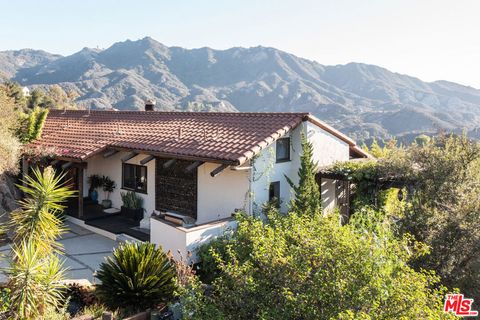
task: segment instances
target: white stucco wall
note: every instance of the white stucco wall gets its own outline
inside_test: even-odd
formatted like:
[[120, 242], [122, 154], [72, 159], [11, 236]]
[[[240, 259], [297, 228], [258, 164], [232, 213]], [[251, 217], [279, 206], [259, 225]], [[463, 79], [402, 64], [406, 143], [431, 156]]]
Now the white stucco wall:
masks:
[[230, 230], [236, 227], [236, 222], [233, 220], [223, 220], [191, 228], [185, 228], [172, 225], [162, 221], [160, 221], [155, 218], [151, 218], [151, 237], [150, 241], [158, 246], [161, 246], [165, 252], [171, 252], [176, 259], [183, 257], [185, 260], [189, 251], [192, 255], [189, 262], [197, 262], [196, 252], [198, 247], [209, 242], [213, 239], [224, 234], [228, 230]]
[[[291, 139], [291, 161], [276, 163], [275, 154], [276, 143], [272, 144], [262, 151], [252, 163], [254, 170], [234, 171], [228, 168], [214, 178], [209, 173], [219, 165], [207, 162], [198, 168], [197, 225], [229, 217], [237, 209], [242, 209], [251, 214], [260, 213], [262, 205], [268, 201], [270, 182], [280, 181], [280, 197], [282, 202], [281, 211], [286, 212], [292, 195], [292, 191], [284, 175], [292, 179], [294, 183], [298, 183], [298, 177], [297, 173], [300, 165], [301, 145], [301, 132], [305, 134], [314, 146], [314, 159], [321, 166], [329, 165], [336, 161], [347, 161], [349, 157], [349, 148], [348, 144], [328, 133], [310, 122], [305, 122], [288, 134]], [[117, 187], [110, 197], [113, 206], [118, 208], [122, 205], [120, 193], [126, 191], [121, 189], [122, 167], [121, 159], [128, 152], [120, 152], [106, 159], [101, 154], [88, 159], [88, 166], [85, 172], [84, 194], [87, 195], [88, 189], [87, 177], [92, 174], [106, 175], [116, 182]], [[147, 194], [138, 193], [144, 200], [145, 216], [149, 216], [155, 208], [155, 159], [147, 163]], [[148, 155], [140, 154], [126, 162], [136, 164]], [[329, 190], [334, 190], [333, 186], [327, 186], [325, 196], [330, 200], [332, 196]], [[103, 190], [99, 190], [99, 201], [105, 198]], [[324, 201], [324, 208], [330, 207], [332, 202]]]
[[197, 215], [197, 224], [204, 223], [229, 217], [237, 209], [249, 211], [249, 179], [250, 175], [249, 171], [235, 171], [228, 168], [215, 177], [211, 177], [210, 173], [220, 164], [209, 163], [205, 163], [198, 168], [198, 176]]
[[[252, 195], [253, 205], [256, 213], [260, 212], [262, 205], [268, 201], [269, 193], [269, 186], [271, 182], [280, 181], [280, 195], [282, 202], [281, 211], [286, 212], [288, 207], [293, 191], [285, 178], [286, 174], [294, 183], [298, 183], [298, 170], [300, 166], [301, 144], [301, 133], [303, 132], [309, 141], [313, 144], [314, 154], [314, 160], [321, 166], [329, 165], [337, 161], [349, 161], [349, 145], [345, 142], [330, 134], [314, 124], [307, 121], [302, 124], [290, 132], [291, 144], [291, 161], [287, 162], [276, 163], [275, 159], [276, 151], [275, 153], [276, 144], [274, 143], [262, 151], [254, 162], [255, 170], [252, 185]], [[330, 208], [335, 205], [335, 192], [334, 185], [328, 182], [325, 186], [325, 195], [324, 206]]]
[[298, 183], [298, 169], [300, 165], [301, 143], [301, 132], [304, 128], [300, 126], [287, 135], [291, 140], [290, 157], [291, 161], [276, 163], [276, 143], [273, 143], [262, 151], [253, 162], [254, 168], [252, 179], [252, 191], [253, 213], [258, 215], [261, 211], [262, 205], [269, 201], [269, 187], [272, 182], [280, 181], [280, 189], [281, 211], [286, 212], [291, 196], [291, 189], [285, 177], [286, 174], [294, 183]]
[[349, 145], [345, 142], [325, 131], [311, 122], [305, 122], [306, 132], [308, 139], [313, 145], [314, 151], [314, 161], [317, 161], [319, 166], [326, 166], [331, 164], [337, 161], [349, 161]]
[[337, 206], [336, 191], [335, 193], [336, 187], [336, 181], [331, 179], [326, 179], [322, 178], [321, 183], [321, 190], [322, 204], [323, 212], [326, 213], [335, 209], [336, 204]]
[[[89, 187], [88, 182], [88, 176], [95, 174], [108, 176], [111, 179], [116, 182], [116, 187], [110, 196], [110, 200], [112, 200], [112, 207], [120, 208], [122, 204], [121, 196], [121, 192], [128, 192], [122, 189], [122, 165], [121, 158], [128, 154], [127, 152], [119, 152], [114, 155], [105, 159], [102, 154], [97, 155], [87, 160], [87, 168], [84, 174], [85, 181], [84, 186], [84, 195], [87, 196]], [[155, 159], [146, 164], [147, 168], [147, 194], [137, 193], [143, 200], [143, 207], [145, 210], [144, 215], [149, 216], [153, 211], [155, 207]], [[144, 154], [140, 154], [125, 163], [137, 164], [140, 165], [139, 161], [148, 156]], [[100, 203], [105, 198], [104, 190], [98, 189]]]

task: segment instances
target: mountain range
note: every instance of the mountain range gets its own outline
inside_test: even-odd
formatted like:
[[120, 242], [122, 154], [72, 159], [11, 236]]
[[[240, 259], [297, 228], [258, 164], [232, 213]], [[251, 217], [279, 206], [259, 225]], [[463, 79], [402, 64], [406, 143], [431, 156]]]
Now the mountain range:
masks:
[[177, 47], [168, 47], [147, 36], [140, 40], [119, 42], [104, 50], [87, 48], [68, 56], [62, 56], [39, 50], [26, 49], [0, 52], [0, 73], [30, 88], [58, 84], [66, 90], [76, 90], [80, 95], [76, 102], [81, 106], [99, 109], [114, 108], [121, 110], [143, 109], [145, 99], [155, 99], [159, 110], [228, 111], [308, 111], [359, 141], [370, 141], [373, 137], [388, 139], [395, 136], [402, 140], [409, 140], [420, 133], [432, 134], [441, 130], [459, 132], [464, 131], [476, 138], [480, 137], [480, 90], [447, 81], [424, 82], [417, 78], [392, 72], [379, 66], [356, 63], [328, 66], [273, 48], [259, 46], [250, 48], [235, 47], [225, 50], [215, 50], [210, 48], [188, 49]]

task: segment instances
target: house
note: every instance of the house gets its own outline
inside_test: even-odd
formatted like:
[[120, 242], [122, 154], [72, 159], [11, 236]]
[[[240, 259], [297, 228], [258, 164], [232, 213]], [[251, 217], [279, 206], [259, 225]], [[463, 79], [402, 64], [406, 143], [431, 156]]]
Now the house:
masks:
[[[232, 215], [239, 211], [254, 215], [260, 214], [262, 205], [273, 198], [281, 199], [281, 210], [286, 211], [292, 192], [285, 175], [296, 182], [300, 161], [302, 132], [314, 147], [314, 158], [320, 166], [367, 156], [351, 139], [308, 113], [216, 113], [188, 112], [51, 110], [45, 122], [41, 138], [29, 145], [37, 153], [48, 152], [53, 160], [51, 164], [66, 171], [74, 188], [78, 189], [78, 198], [70, 204], [67, 210], [70, 220], [110, 237], [132, 237], [153, 242], [174, 253], [192, 251], [200, 244], [234, 226]], [[88, 199], [88, 177], [94, 174], [104, 175], [115, 181], [117, 186], [111, 194], [112, 209], [104, 210], [97, 204]], [[121, 192], [133, 191], [143, 199], [143, 215], [133, 222], [118, 212], [122, 205]], [[319, 178], [324, 210], [328, 210], [339, 204], [341, 191], [336, 181], [328, 178]], [[28, 157], [24, 157], [24, 171], [28, 168]], [[100, 189], [100, 201], [105, 196]]]

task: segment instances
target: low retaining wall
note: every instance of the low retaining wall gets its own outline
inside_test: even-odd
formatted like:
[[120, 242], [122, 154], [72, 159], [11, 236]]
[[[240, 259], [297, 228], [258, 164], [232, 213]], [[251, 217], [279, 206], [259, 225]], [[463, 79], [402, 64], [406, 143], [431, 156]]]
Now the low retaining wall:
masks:
[[236, 229], [236, 221], [232, 219], [225, 219], [188, 228], [177, 226], [164, 220], [153, 217], [151, 219], [151, 227], [150, 242], [162, 247], [165, 252], [170, 251], [176, 259], [187, 258], [189, 252], [192, 254], [189, 259], [189, 263], [193, 262], [194, 263], [198, 262], [196, 254], [196, 249], [200, 246], [207, 243], [213, 239], [224, 234], [228, 230]]

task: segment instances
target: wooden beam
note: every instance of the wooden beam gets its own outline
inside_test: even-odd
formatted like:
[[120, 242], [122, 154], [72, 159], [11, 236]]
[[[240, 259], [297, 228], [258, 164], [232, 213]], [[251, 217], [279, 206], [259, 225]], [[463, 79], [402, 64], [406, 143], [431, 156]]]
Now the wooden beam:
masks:
[[226, 169], [229, 165], [227, 164], [223, 164], [219, 166], [210, 173], [211, 177], [215, 177]]
[[185, 170], [186, 173], [188, 173], [199, 167], [199, 166], [203, 164], [203, 162], [201, 161], [196, 161], [186, 167]]
[[175, 159], [171, 159], [167, 161], [163, 164], [163, 168], [166, 169], [172, 166], [177, 160]]
[[118, 150], [111, 149], [107, 151], [103, 154], [103, 158], [107, 158], [110, 157], [119, 152]]
[[73, 165], [73, 164], [72, 162], [68, 162], [64, 164], [60, 167], [64, 170], [67, 169]]
[[136, 152], [132, 152], [127, 155], [121, 158], [121, 161], [124, 162], [125, 162], [133, 158], [139, 154]]
[[[171, 159], [175, 159], [193, 161], [201, 161], [205, 162], [222, 164], [223, 163], [237, 166], [241, 164], [238, 160], [230, 161], [216, 159], [212, 158], [192, 156], [181, 155], [173, 153], [168, 153], [152, 151], [150, 150], [148, 151], [137, 149], [112, 146], [111, 148], [121, 151], [131, 152], [135, 152], [139, 154], [146, 153], [153, 155], [160, 158]], [[90, 158], [94, 153], [88, 157]], [[68, 161], [74, 161], [73, 159]]]
[[84, 212], [83, 211], [83, 191], [84, 185], [83, 187], [84, 177], [84, 169], [82, 168], [78, 168], [78, 193], [78, 215], [81, 220], [83, 217]]
[[149, 162], [155, 159], [156, 158], [152, 155], [148, 156], [140, 161], [140, 164], [143, 165], [144, 165]]
[[239, 166], [232, 166], [230, 169], [234, 171], [240, 171], [251, 170], [252, 168], [252, 166], [247, 166], [243, 167]]

